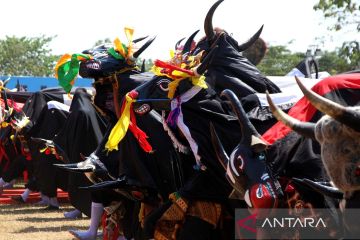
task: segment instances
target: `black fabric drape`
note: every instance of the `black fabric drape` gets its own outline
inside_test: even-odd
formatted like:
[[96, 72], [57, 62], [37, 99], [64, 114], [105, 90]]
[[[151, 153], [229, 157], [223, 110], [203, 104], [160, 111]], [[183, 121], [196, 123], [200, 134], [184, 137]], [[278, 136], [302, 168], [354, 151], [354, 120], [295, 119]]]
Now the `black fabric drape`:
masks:
[[[92, 104], [89, 96], [85, 89], [77, 89], [74, 95], [70, 109], [70, 113], [63, 127], [54, 138], [54, 142], [66, 153], [70, 163], [81, 162], [80, 153], [87, 156], [94, 151], [100, 142], [106, 129], [106, 121], [96, 110]], [[72, 205], [87, 215], [90, 216], [91, 195], [89, 191], [80, 189], [77, 187], [91, 185], [91, 182], [83, 174], [69, 173], [69, 180], [68, 191], [70, 200]]]

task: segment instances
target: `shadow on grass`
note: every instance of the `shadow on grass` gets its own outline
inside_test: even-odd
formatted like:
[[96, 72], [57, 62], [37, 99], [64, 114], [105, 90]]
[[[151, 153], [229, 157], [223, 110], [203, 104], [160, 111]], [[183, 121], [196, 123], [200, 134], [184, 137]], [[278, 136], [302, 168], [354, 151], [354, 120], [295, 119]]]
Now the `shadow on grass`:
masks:
[[54, 212], [60, 212], [73, 210], [73, 207], [69, 206], [60, 206], [60, 208], [59, 210], [51, 211], [43, 210], [47, 207], [43, 206], [37, 206], [26, 204], [22, 205], [0, 205], [0, 214], [7, 215], [26, 214], [33, 214], [37, 212], [39, 213]]
[[54, 227], [35, 227], [33, 226], [22, 229], [18, 231], [13, 232], [14, 234], [19, 233], [25, 233], [42, 232], [62, 232], [76, 229], [77, 230], [84, 230], [88, 229], [85, 227], [81, 227], [74, 225], [66, 225], [68, 226]]
[[85, 218], [70, 219], [66, 219], [66, 218], [62, 216], [63, 217], [32, 217], [18, 218], [17, 221], [28, 222], [52, 222], [50, 221], [57, 222], [71, 222], [79, 220], [87, 219], [87, 217]]

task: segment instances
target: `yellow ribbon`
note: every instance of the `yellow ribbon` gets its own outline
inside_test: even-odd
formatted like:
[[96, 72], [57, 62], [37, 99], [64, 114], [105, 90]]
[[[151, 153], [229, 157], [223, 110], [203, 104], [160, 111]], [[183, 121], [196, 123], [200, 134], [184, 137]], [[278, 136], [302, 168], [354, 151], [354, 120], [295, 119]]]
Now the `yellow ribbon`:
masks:
[[[124, 30], [128, 43], [127, 49], [126, 51], [125, 49], [119, 38], [117, 38], [114, 40], [114, 44], [115, 48], [114, 48], [124, 59], [128, 59], [132, 54], [132, 45], [134, 29], [127, 27], [125, 27]], [[126, 52], [127, 51], [127, 54]]]
[[41, 153], [45, 152], [48, 147], [47, 146], [44, 148], [39, 150], [40, 154]]
[[132, 57], [132, 52], [133, 36], [134, 30], [133, 28], [125, 27], [124, 31], [128, 41], [128, 53], [127, 57], [128, 59], [131, 55]]
[[[208, 87], [205, 80], [207, 78], [203, 75], [199, 76], [191, 76], [188, 74], [180, 71], [176, 71], [176, 70], [172, 72], [173, 77], [169, 75], [161, 72], [162, 68], [161, 68], [154, 66], [153, 67], [151, 71], [156, 75], [159, 76], [165, 76], [170, 78], [174, 80], [168, 84], [169, 91], [168, 92], [168, 98], [171, 99], [173, 98], [176, 90], [180, 82], [181, 81], [185, 79], [190, 78], [194, 86], [198, 86], [202, 88], [207, 89]], [[174, 79], [173, 76], [179, 77], [178, 79]]]
[[130, 110], [132, 103], [136, 101], [137, 100], [132, 99], [127, 93], [126, 97], [126, 101], [125, 106], [121, 115], [121, 116], [116, 124], [111, 131], [106, 144], [105, 147], [106, 150], [110, 151], [114, 150], [118, 150], [118, 145], [125, 135], [128, 129], [130, 122]]
[[124, 48], [119, 38], [116, 38], [114, 41], [115, 50], [123, 57], [126, 58], [126, 53]]
[[207, 89], [208, 87], [205, 80], [206, 78], [206, 77], [202, 75], [199, 77], [191, 77], [192, 84], [195, 86], [198, 86], [202, 88]]
[[174, 80], [168, 84], [168, 90], [169, 88], [168, 94], [168, 98], [171, 99], [173, 98], [176, 90], [181, 80], [184, 80], [182, 79], [177, 79], [175, 80]]

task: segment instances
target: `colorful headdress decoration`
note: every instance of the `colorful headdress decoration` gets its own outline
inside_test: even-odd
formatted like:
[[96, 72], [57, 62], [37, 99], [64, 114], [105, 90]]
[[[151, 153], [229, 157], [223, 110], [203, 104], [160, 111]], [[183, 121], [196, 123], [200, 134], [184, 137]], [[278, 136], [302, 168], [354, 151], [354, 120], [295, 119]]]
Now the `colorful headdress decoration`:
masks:
[[[94, 59], [94, 57], [88, 54], [65, 54], [59, 60], [55, 67], [55, 77], [58, 79], [60, 87], [61, 85], [68, 94], [71, 90], [76, 78], [78, 75], [80, 67], [80, 62], [85, 62]], [[126, 28], [124, 29], [128, 42], [127, 46], [122, 43], [118, 37], [114, 41], [114, 47], [107, 49], [108, 54], [118, 60], [124, 60], [130, 63], [134, 60], [132, 58], [132, 54], [133, 34], [134, 30], [130, 28]]]
[[160, 76], [165, 76], [173, 80], [168, 86], [169, 87], [168, 98], [172, 99], [174, 96], [177, 87], [182, 80], [187, 79], [191, 79], [193, 86], [198, 86], [202, 88], [207, 88], [204, 75], [199, 75], [196, 70], [197, 66], [199, 66], [202, 52], [195, 56], [190, 56], [186, 54], [182, 54], [181, 52], [177, 51], [178, 52], [171, 51], [170, 53], [171, 59], [166, 62], [159, 60], [155, 60], [153, 66], [151, 70], [155, 75]]
[[124, 29], [126, 37], [128, 41], [128, 46], [127, 46], [121, 42], [119, 38], [116, 38], [114, 41], [114, 47], [108, 49], [108, 53], [116, 59], [121, 60], [132, 60], [133, 48], [132, 50], [133, 41], [133, 37], [134, 29], [130, 28], [126, 28]]
[[58, 62], [55, 67], [55, 76], [58, 80], [59, 81], [59, 85], [69, 94], [71, 90], [79, 71], [80, 65], [80, 61], [84, 61], [92, 59], [92, 56], [91, 56], [87, 54], [66, 54], [62, 56]]

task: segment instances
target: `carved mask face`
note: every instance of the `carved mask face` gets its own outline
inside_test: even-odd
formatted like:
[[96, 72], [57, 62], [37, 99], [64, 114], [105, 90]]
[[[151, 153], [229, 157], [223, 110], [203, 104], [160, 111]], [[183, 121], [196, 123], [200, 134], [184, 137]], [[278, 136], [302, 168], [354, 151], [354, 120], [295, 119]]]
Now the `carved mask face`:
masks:
[[324, 116], [316, 125], [315, 130], [315, 136], [321, 145], [322, 160], [328, 174], [335, 185], [341, 190], [345, 191], [360, 190], [360, 133], [342, 124], [328, 116]]

